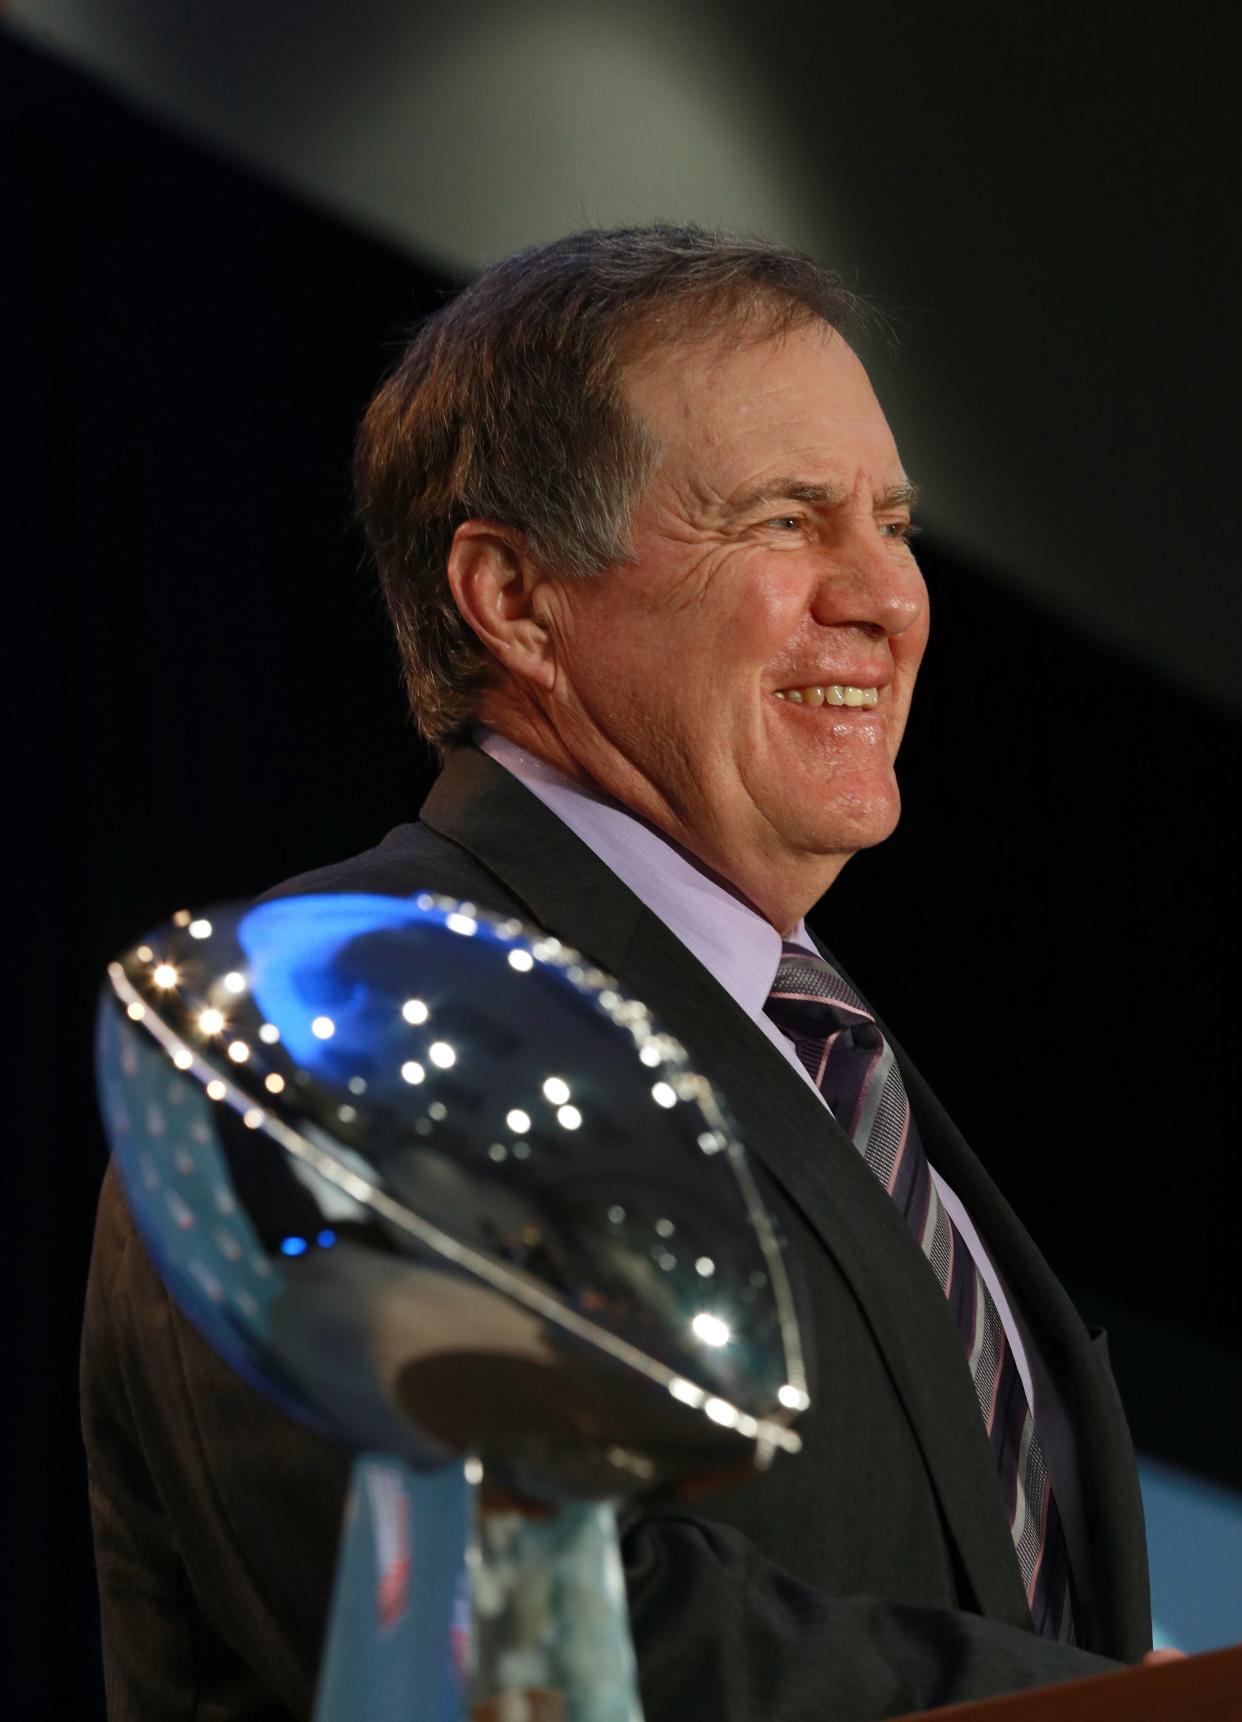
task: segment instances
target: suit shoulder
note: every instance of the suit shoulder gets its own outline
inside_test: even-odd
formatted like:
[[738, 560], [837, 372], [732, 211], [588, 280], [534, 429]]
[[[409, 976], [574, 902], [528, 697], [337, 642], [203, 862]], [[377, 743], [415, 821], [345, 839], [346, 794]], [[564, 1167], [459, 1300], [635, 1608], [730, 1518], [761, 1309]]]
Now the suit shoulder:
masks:
[[422, 890], [471, 901], [502, 914], [513, 913], [518, 905], [497, 878], [464, 848], [418, 821], [393, 828], [378, 844], [354, 856], [296, 875], [262, 892], [257, 901], [309, 894], [342, 892], [408, 896]]

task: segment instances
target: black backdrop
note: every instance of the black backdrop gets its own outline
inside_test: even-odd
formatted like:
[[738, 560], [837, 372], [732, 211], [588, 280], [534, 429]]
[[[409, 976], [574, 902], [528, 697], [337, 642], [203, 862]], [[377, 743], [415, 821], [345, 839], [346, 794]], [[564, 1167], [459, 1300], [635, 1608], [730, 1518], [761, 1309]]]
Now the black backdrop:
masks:
[[[53, 63], [0, 41], [0, 107], [15, 130], [6, 155], [23, 196], [7, 225], [22, 301], [7, 325], [10, 380], [22, 366], [32, 391], [4, 391], [12, 443], [10, 692], [9, 781], [13, 978], [23, 1038], [12, 1081], [9, 1473], [29, 1552], [21, 1588], [52, 1656], [13, 1665], [12, 1682], [32, 1681], [22, 1715], [99, 1715], [93, 1591], [76, 1402], [75, 1352], [94, 1198], [105, 1157], [92, 1094], [90, 1035], [96, 981], [109, 954], [177, 907], [242, 894], [364, 846], [416, 811], [434, 766], [408, 729], [382, 612], [349, 515], [347, 455], [360, 408], [409, 327], [452, 283], [184, 145]], [[936, 620], [902, 765], [907, 814], [891, 843], [852, 864], [816, 915], [817, 925], [879, 1003], [1020, 1209], [1089, 1316], [1106, 1323], [1140, 1447], [1227, 1482], [1242, 1483], [1233, 1160], [1232, 971], [1236, 955], [1236, 869], [1224, 816], [1236, 783], [1238, 728], [1218, 712], [1080, 636], [938, 544], [921, 540]]]

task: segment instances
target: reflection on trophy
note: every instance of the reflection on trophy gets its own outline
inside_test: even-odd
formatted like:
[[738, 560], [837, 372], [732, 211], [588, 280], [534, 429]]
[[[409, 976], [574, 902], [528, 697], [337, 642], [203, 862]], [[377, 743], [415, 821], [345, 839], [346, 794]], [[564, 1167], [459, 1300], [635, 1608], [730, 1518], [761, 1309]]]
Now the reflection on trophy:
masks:
[[799, 1446], [789, 1423], [808, 1402], [792, 1307], [777, 1239], [721, 1102], [680, 1045], [610, 978], [551, 939], [444, 898], [343, 895], [297, 897], [179, 917], [110, 966], [99, 1019], [99, 1072], [106, 1126], [135, 1220], [173, 1295], [223, 1357], [285, 1409], [357, 1454], [317, 1704], [316, 1718], [627, 1722], [640, 1716], [613, 1503], [723, 1484]]

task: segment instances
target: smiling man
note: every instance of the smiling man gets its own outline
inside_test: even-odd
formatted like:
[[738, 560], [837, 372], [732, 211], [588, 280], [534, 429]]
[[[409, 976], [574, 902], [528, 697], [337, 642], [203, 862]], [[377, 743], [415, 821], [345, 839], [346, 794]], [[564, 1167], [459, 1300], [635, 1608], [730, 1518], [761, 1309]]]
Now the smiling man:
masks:
[[893, 768], [928, 630], [927, 594], [909, 546], [913, 489], [864, 370], [840, 332], [818, 319], [765, 331], [760, 303], [747, 338], [726, 347], [723, 335], [690, 331], [626, 368], [627, 408], [658, 450], [649, 484], [633, 512], [630, 553], [589, 579], [567, 579], [532, 555], [522, 531], [482, 519], [460, 525], [447, 564], [455, 604], [496, 665], [478, 702], [480, 719], [578, 783], [608, 792], [737, 890], [779, 931], [791, 930], [854, 854], [890, 835], [900, 804]]
[[[654, 1503], [629, 1518], [623, 1549], [648, 1722], [857, 1722], [1109, 1669], [1150, 1649], [1142, 1515], [1129, 1439], [1103, 1347], [1089, 1332], [984, 1169], [1006, 1129], [971, 1152], [871, 1005], [807, 931], [803, 918], [853, 855], [890, 835], [900, 814], [894, 767], [928, 633], [928, 597], [910, 545], [913, 486], [847, 331], [853, 307], [838, 278], [794, 253], [683, 228], [582, 233], [500, 262], [425, 324], [370, 407], [358, 444], [358, 489], [420, 728], [445, 761], [420, 817], [369, 852], [281, 888], [443, 892], [542, 925], [624, 980], [688, 1046], [728, 1100], [784, 1233], [812, 1389], [800, 1457], [703, 1501]], [[341, 1458], [261, 1402], [207, 1351], [167, 1302], [110, 1181], [102, 1204], [84, 1356], [86, 1416], [113, 1717], [166, 1717], [172, 1693], [219, 1717], [309, 1715], [343, 1476]]]

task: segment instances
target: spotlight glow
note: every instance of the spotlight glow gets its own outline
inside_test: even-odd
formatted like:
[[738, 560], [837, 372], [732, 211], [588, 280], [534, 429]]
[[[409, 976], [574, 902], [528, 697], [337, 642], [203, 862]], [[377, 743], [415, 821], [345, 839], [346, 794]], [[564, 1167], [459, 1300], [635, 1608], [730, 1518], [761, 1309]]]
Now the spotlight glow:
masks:
[[428, 1019], [429, 1014], [428, 1007], [422, 1000], [412, 998], [405, 1001], [402, 1007], [402, 1015], [407, 1024], [418, 1025], [425, 1023]]
[[315, 1017], [311, 1024], [312, 1033], [319, 1039], [326, 1040], [332, 1037], [335, 1032], [335, 1023], [331, 1018], [325, 1015]]
[[728, 1324], [720, 1318], [707, 1312], [702, 1312], [695, 1316], [691, 1325], [694, 1333], [703, 1343], [715, 1347], [725, 1346], [731, 1338], [731, 1330]]

